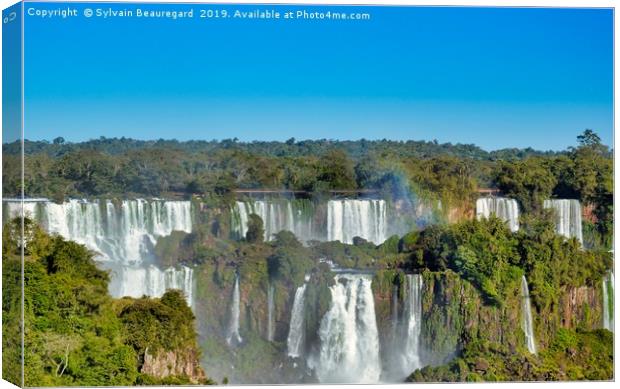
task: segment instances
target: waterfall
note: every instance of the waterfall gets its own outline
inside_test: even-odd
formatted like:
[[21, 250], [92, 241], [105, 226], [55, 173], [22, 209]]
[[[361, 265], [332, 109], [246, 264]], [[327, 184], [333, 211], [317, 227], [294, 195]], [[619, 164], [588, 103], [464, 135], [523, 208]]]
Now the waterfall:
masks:
[[[61, 204], [46, 201], [34, 202], [25, 202], [27, 210], [49, 233], [56, 233], [69, 240], [85, 245], [97, 253], [97, 261], [108, 261], [130, 265], [138, 265], [151, 257], [153, 247], [158, 237], [170, 235], [174, 231], [182, 231], [188, 233], [192, 232], [191, 205], [190, 201], [137, 200], [127, 200], [117, 203], [110, 200], [100, 201], [70, 200]], [[9, 209], [14, 208], [14, 203], [9, 205]]]
[[[49, 233], [58, 234], [67, 239], [84, 245], [96, 253], [95, 258], [101, 267], [113, 271], [109, 287], [110, 294], [115, 297], [129, 296], [136, 297], [146, 296], [160, 297], [168, 289], [179, 289], [183, 291], [191, 306], [193, 297], [192, 278], [192, 269], [186, 267], [161, 269], [149, 263], [153, 258], [153, 249], [159, 237], [168, 236], [174, 231], [192, 232], [191, 203], [188, 201], [146, 200], [142, 199], [118, 201], [106, 200], [69, 200], [59, 205], [41, 198], [24, 201], [24, 213], [38, 221]], [[4, 208], [10, 217], [21, 213], [21, 201], [3, 201]]]
[[230, 316], [230, 320], [227, 338], [228, 345], [232, 345], [233, 341], [239, 344], [243, 341], [239, 333], [240, 309], [240, 298], [239, 281], [239, 277], [237, 274], [235, 281], [234, 290], [233, 290]]
[[507, 222], [509, 227], [512, 232], [518, 231], [519, 227], [519, 208], [516, 200], [502, 197], [485, 197], [477, 199], [476, 204], [476, 215], [477, 219], [488, 218], [493, 214], [497, 217]]
[[37, 213], [38, 215], [37, 209], [39, 206], [39, 204], [46, 204], [49, 200], [43, 198], [33, 199], [26, 199], [22, 200], [17, 198], [11, 199], [3, 199], [3, 213], [2, 211], [3, 224], [7, 222], [9, 219], [22, 216], [22, 210], [24, 217], [36, 219]]
[[181, 290], [185, 296], [190, 306], [193, 306], [193, 269], [188, 267], [182, 266], [178, 269], [174, 268], [169, 268], [164, 270], [152, 265], [138, 267], [128, 266], [120, 266], [116, 269], [113, 267], [111, 268], [113, 276], [110, 283], [110, 294], [115, 297], [120, 297], [127, 296], [137, 298], [144, 296], [160, 297], [164, 294], [166, 290], [173, 289]]
[[305, 292], [307, 284], [305, 282], [303, 285], [297, 288], [294, 298], [293, 308], [292, 309], [290, 326], [287, 341], [287, 351], [289, 356], [295, 358], [300, 357], [303, 351], [303, 345], [305, 329], [304, 325], [305, 309], [304, 311], [305, 301]]
[[267, 335], [267, 341], [274, 341], [274, 319], [275, 321], [274, 312], [274, 286], [270, 284], [268, 291], [268, 312]]
[[533, 326], [533, 320], [528, 285], [525, 276], [522, 276], [521, 284], [522, 298], [522, 328], [524, 332], [526, 337], [527, 347], [530, 353], [535, 354], [537, 353], [535, 340]]
[[383, 243], [387, 238], [387, 206], [384, 200], [357, 199], [331, 200], [327, 202], [327, 213], [326, 218], [324, 208], [315, 205], [311, 200], [271, 200], [237, 201], [232, 210], [232, 227], [233, 235], [238, 239], [245, 237], [248, 227], [249, 214], [255, 213], [262, 218], [265, 231], [265, 240], [272, 240], [274, 234], [284, 230], [293, 232], [301, 241], [317, 240], [322, 241], [329, 241], [338, 240], [344, 243], [352, 243], [354, 237], [358, 236], [376, 244]]
[[296, 200], [273, 200], [237, 201], [232, 210], [232, 226], [233, 234], [237, 239], [244, 238], [248, 229], [248, 225], [249, 215], [253, 213], [258, 215], [262, 219], [264, 226], [264, 239], [267, 241], [272, 240], [274, 235], [283, 230], [292, 232], [301, 240], [305, 241], [314, 239], [318, 240], [322, 240], [320, 234], [314, 221], [315, 211], [312, 201], [308, 200], [294, 199]]
[[422, 367], [420, 344], [420, 338], [422, 326], [422, 294], [423, 280], [421, 275], [417, 274], [415, 275], [407, 275], [406, 281], [407, 287], [407, 293], [405, 305], [405, 312], [407, 319], [404, 341], [404, 350], [401, 361], [402, 371], [406, 376], [417, 369]]
[[603, 302], [603, 328], [613, 332], [614, 330], [614, 273], [610, 271], [603, 280], [602, 284]]
[[371, 279], [368, 275], [352, 274], [337, 274], [335, 278], [335, 284], [330, 288], [332, 300], [330, 308], [321, 321], [319, 330], [320, 348], [317, 360], [312, 363], [320, 383], [378, 383], [381, 373], [381, 364], [379, 354], [379, 341], [374, 306], [374, 299], [371, 287]]
[[399, 321], [398, 320], [399, 316], [398, 307], [398, 290], [399, 290], [397, 285], [393, 285], [392, 292], [392, 308], [391, 306], [392, 312], [392, 336], [394, 340], [398, 337], [398, 333], [397, 333]]
[[338, 240], [344, 243], [352, 244], [354, 236], [360, 237], [376, 244], [382, 244], [387, 238], [387, 224], [386, 217], [387, 211], [386, 202], [383, 200], [331, 200], [328, 202], [327, 225], [327, 241], [333, 241]]
[[555, 213], [556, 221], [556, 232], [560, 235], [570, 238], [574, 237], [577, 238], [580, 243], [583, 243], [582, 228], [582, 213], [580, 203], [578, 200], [559, 199], [553, 199], [551, 200], [545, 200], [543, 204], [544, 208], [553, 209]]

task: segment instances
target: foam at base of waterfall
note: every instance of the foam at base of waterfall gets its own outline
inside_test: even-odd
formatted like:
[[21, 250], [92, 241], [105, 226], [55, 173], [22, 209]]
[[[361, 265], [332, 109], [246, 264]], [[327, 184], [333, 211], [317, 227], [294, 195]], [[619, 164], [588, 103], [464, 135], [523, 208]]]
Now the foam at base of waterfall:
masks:
[[547, 209], [553, 209], [555, 213], [556, 223], [556, 232], [560, 235], [570, 238], [575, 237], [581, 243], [583, 243], [582, 224], [582, 214], [580, 202], [578, 200], [570, 199], [553, 199], [549, 200], [544, 200], [543, 207]]
[[321, 321], [319, 330], [320, 344], [319, 355], [308, 362], [314, 370], [320, 383], [378, 383], [381, 373], [381, 363], [379, 355], [379, 341], [374, 306], [374, 299], [371, 287], [371, 279], [368, 275], [352, 274], [337, 274], [335, 278], [335, 283], [330, 289], [332, 298], [331, 307]]
[[305, 292], [307, 284], [305, 282], [303, 285], [297, 288], [294, 298], [288, 337], [287, 338], [287, 353], [289, 357], [297, 358], [301, 356], [303, 349], [303, 343], [305, 330], [304, 325], [305, 309]]
[[508, 226], [513, 233], [519, 230], [519, 208], [516, 200], [502, 197], [485, 197], [477, 199], [476, 204], [476, 216], [478, 220], [485, 218], [489, 218], [492, 214], [501, 219], [507, 222]]
[[523, 276], [521, 281], [522, 303], [522, 328], [525, 334], [526, 340], [526, 344], [529, 352], [533, 354], [537, 353], [536, 343], [535, 338], [533, 326], [533, 319], [528, 285], [525, 276]]

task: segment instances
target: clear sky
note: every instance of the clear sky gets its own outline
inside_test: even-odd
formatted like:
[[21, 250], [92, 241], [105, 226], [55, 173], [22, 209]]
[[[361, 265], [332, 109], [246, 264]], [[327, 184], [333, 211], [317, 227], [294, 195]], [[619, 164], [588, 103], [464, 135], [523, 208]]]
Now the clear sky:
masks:
[[[608, 9], [543, 9], [380, 7], [302, 7], [309, 11], [368, 12], [371, 20], [299, 20], [199, 19], [199, 9], [253, 10], [279, 7], [170, 5], [71, 5], [80, 15], [64, 19], [25, 16], [25, 131], [27, 139], [51, 139], [59, 135], [74, 142], [102, 136], [112, 137], [197, 139], [284, 140], [291, 138], [433, 140], [476, 144], [488, 150], [509, 147], [529, 147], [559, 150], [575, 144], [575, 137], [587, 127], [597, 131], [608, 146], [613, 142], [613, 12]], [[194, 10], [194, 19], [84, 18], [83, 8]], [[54, 10], [62, 5], [27, 3], [25, 8]], [[279, 8], [281, 12], [300, 8], [288, 6]]]

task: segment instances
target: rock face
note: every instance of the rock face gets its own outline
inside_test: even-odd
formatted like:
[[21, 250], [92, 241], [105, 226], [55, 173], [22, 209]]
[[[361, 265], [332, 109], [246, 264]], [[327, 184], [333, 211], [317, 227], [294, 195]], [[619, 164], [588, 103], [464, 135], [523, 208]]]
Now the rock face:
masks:
[[[231, 383], [255, 382], [259, 383], [316, 382], [316, 377], [309, 376], [306, 363], [311, 363], [311, 356], [316, 354], [321, 343], [318, 337], [320, 323], [330, 306], [330, 288], [334, 274], [317, 272], [298, 284], [270, 278], [265, 261], [253, 261], [250, 257], [236, 266], [227, 261], [206, 263], [200, 266], [198, 273], [195, 312], [201, 338], [202, 362], [209, 376], [219, 381], [228, 378]], [[470, 282], [450, 270], [438, 272], [426, 270], [421, 273], [421, 304], [419, 340], [416, 353], [422, 366], [436, 366], [444, 364], [460, 354], [461, 349], [472, 342], [495, 345], [508, 353], [518, 350], [528, 353], [526, 337], [522, 327], [523, 308], [520, 276], [513, 279], [507, 287], [507, 295], [501, 305], [494, 305], [484, 300], [479, 290]], [[380, 346], [381, 359], [385, 374], [391, 374], [390, 366], [397, 364], [406, 340], [399, 329], [407, 318], [407, 275], [401, 270], [391, 269], [377, 271], [372, 280], [373, 302]], [[602, 321], [602, 296], [600, 288], [583, 286], [560, 291], [557, 302], [544, 309], [531, 304], [534, 336], [538, 350], [544, 350], [559, 328], [600, 328]], [[287, 341], [296, 290], [306, 281], [304, 312], [304, 341], [297, 358], [287, 358]], [[230, 319], [230, 306], [237, 272], [240, 280], [240, 332], [243, 339], [241, 344], [231, 345], [224, 342]], [[178, 371], [191, 371], [178, 356], [164, 354], [150, 358], [146, 365], [170, 375]], [[485, 360], [476, 365], [476, 371], [486, 371]], [[272, 309], [269, 315], [269, 289], [272, 289]]]
[[457, 354], [465, 343], [479, 339], [504, 345], [510, 349], [525, 345], [524, 336], [520, 326], [521, 308], [518, 282], [514, 287], [505, 304], [501, 307], [484, 304], [478, 290], [470, 283], [461, 279], [455, 272], [448, 271], [444, 272], [424, 272], [424, 279], [422, 345], [424, 347], [426, 364], [433, 365], [443, 364]]
[[161, 350], [154, 356], [147, 350], [144, 357], [144, 361], [140, 372], [160, 379], [172, 376], [187, 376], [191, 382], [196, 384], [200, 383], [206, 379], [205, 373], [199, 365], [198, 351], [194, 349], [185, 349], [187, 350], [165, 351]]
[[[479, 291], [470, 283], [451, 271], [437, 272], [425, 271], [421, 274], [423, 278], [422, 301], [422, 326], [420, 344], [423, 365], [437, 366], [446, 363], [460, 352], [464, 345], [474, 341], [497, 344], [509, 351], [520, 349], [527, 352], [526, 338], [522, 328], [522, 298], [519, 279], [515, 279], [505, 302], [502, 306], [494, 306], [484, 302]], [[542, 312], [532, 304], [533, 327], [538, 349], [545, 349], [559, 328], [574, 329], [578, 327], [590, 330], [602, 327], [602, 295], [600, 290], [594, 287], [583, 286], [576, 288], [565, 288], [560, 294], [559, 303]], [[381, 345], [390, 345], [381, 349], [385, 359], [398, 348], [402, 338], [395, 341], [390, 339], [393, 320], [403, 320], [404, 297], [402, 287], [404, 274], [399, 271], [387, 270], [377, 273], [373, 285], [378, 325], [380, 329]]]
[[576, 288], [570, 288], [561, 296], [561, 312], [562, 326], [566, 328], [574, 328], [579, 325], [582, 325], [589, 329], [597, 328], [599, 323], [602, 322], [602, 301], [600, 293], [597, 289], [592, 287], [583, 286]]

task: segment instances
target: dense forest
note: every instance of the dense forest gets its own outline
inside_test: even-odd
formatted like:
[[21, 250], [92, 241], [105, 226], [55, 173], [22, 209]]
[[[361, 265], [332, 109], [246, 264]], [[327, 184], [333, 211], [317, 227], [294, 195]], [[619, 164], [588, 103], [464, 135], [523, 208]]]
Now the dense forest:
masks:
[[[20, 239], [21, 220], [15, 219], [4, 225], [2, 241], [3, 311], [3, 378], [17, 384], [21, 382], [21, 332], [20, 327], [21, 303], [21, 248], [24, 241], [24, 324], [26, 330], [24, 348], [24, 386], [108, 386], [182, 384], [206, 384], [211, 382], [198, 365], [198, 349], [193, 314], [179, 291], [170, 290], [160, 298], [112, 299], [108, 293], [109, 274], [96, 266], [92, 253], [85, 246], [43, 233], [40, 227], [25, 218], [25, 240]], [[149, 365], [170, 351], [194, 367], [188, 370], [172, 368], [175, 373], [162, 377], [151, 375]]]
[[[193, 195], [205, 196], [216, 202], [230, 201], [235, 189], [261, 188], [308, 191], [317, 196], [330, 190], [375, 189], [388, 199], [408, 196], [439, 198], [446, 206], [461, 207], [471, 204], [478, 195], [478, 188], [497, 188], [507, 196], [516, 199], [524, 212], [540, 212], [543, 199], [556, 198], [579, 199], [584, 205], [595, 204], [596, 225], [588, 228], [598, 231], [610, 243], [613, 194], [613, 161], [611, 151], [593, 130], [586, 130], [577, 138], [578, 146], [559, 153], [514, 149], [486, 152], [475, 146], [408, 141], [300, 141], [243, 143], [236, 140], [212, 141], [143, 141], [105, 138], [79, 143], [67, 143], [60, 137], [51, 142], [24, 142], [24, 192], [27, 197], [46, 197], [59, 202], [67, 198], [112, 197], [189, 197]], [[3, 197], [17, 197], [21, 189], [21, 152], [19, 143], [3, 144]]]
[[[353, 373], [379, 367], [382, 380], [419, 382], [462, 381], [605, 380], [613, 378], [613, 335], [604, 319], [614, 304], [606, 283], [613, 269], [613, 154], [593, 130], [584, 130], [574, 147], [558, 153], [511, 149], [487, 152], [475, 146], [430, 142], [291, 140], [286, 142], [192, 141], [145, 141], [103, 138], [75, 144], [62, 140], [25, 142], [24, 192], [28, 198], [45, 197], [57, 203], [73, 198], [106, 199], [63, 209], [64, 224], [100, 211], [105, 217], [91, 217], [87, 231], [99, 231], [104, 245], [120, 248], [138, 242], [146, 247], [142, 263], [121, 266], [167, 269], [191, 268], [192, 298], [174, 287], [159, 297], [112, 298], [108, 290], [114, 274], [98, 266], [96, 253], [59, 235], [46, 233], [34, 220], [25, 219], [25, 239], [19, 238], [20, 220], [3, 220], [3, 363], [6, 379], [19, 383], [20, 251], [24, 248], [26, 352], [26, 385], [38, 386], [183, 384], [232, 383], [305, 383], [330, 382], [320, 361], [328, 354], [349, 362], [351, 348], [362, 363], [350, 366]], [[287, 230], [267, 231], [268, 218], [248, 210], [245, 230], [233, 232], [240, 205], [257, 200], [237, 191], [247, 189], [299, 190], [295, 195], [279, 193], [260, 201], [284, 204], [310, 224], [327, 218], [329, 200], [343, 198], [333, 191], [347, 191], [347, 202], [356, 197], [389, 204], [396, 218], [420, 217], [405, 204], [426, 205], [443, 216], [386, 233], [378, 243], [355, 235], [351, 240], [317, 239]], [[347, 308], [336, 309], [338, 288], [347, 288], [359, 281], [357, 300], [350, 304], [357, 313], [372, 305], [378, 356], [370, 364], [356, 347], [327, 351], [325, 322], [341, 313], [340, 322], [331, 327], [336, 343], [343, 341], [337, 328], [368, 331], [366, 324], [344, 325]], [[512, 230], [503, 218], [475, 218], [475, 205], [482, 189], [493, 189], [518, 203], [518, 230]], [[411, 312], [412, 279], [418, 280], [419, 305], [418, 362], [395, 374], [407, 336], [396, 329]], [[583, 239], [558, 233], [556, 211], [542, 206], [545, 199], [579, 199]], [[4, 198], [20, 195], [20, 144], [3, 144]], [[180, 209], [183, 202], [189, 214], [185, 225], [157, 235], [146, 230]], [[139, 208], [143, 219], [127, 215], [133, 198], [168, 198], [168, 207]], [[290, 350], [293, 316], [301, 292], [300, 354], [293, 357]], [[123, 222], [144, 230], [137, 240], [124, 241], [116, 233]], [[522, 326], [526, 288], [532, 317], [529, 336]], [[539, 351], [531, 351], [525, 338], [534, 334]], [[36, 203], [39, 211], [56, 204]], [[402, 222], [383, 215], [390, 225]], [[365, 218], [367, 225], [380, 220]]]

